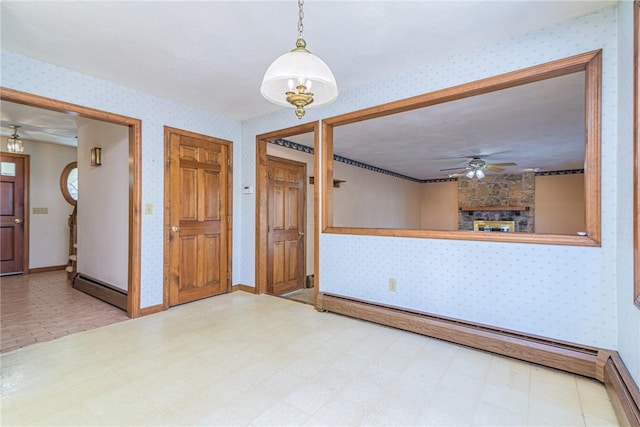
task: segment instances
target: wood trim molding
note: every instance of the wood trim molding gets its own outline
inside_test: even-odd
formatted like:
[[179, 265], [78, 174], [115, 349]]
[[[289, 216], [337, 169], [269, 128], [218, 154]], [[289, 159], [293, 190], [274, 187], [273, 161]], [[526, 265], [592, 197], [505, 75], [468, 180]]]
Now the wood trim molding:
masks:
[[254, 294], [256, 288], [247, 285], [241, 284], [236, 284], [232, 286], [232, 292], [242, 291], [245, 292], [249, 293]]
[[[601, 172], [600, 168], [601, 109], [602, 50], [597, 50], [463, 84], [329, 118], [323, 120], [323, 166], [321, 172], [324, 185], [323, 192], [323, 231], [327, 233], [422, 238], [509, 242], [599, 247], [601, 243]], [[333, 128], [339, 126], [390, 115], [521, 85], [570, 74], [585, 71], [585, 193], [587, 202], [585, 212], [585, 236], [569, 235], [514, 233], [478, 233], [454, 230], [445, 231], [429, 230], [346, 227], [336, 227], [333, 223], [333, 190], [331, 184], [333, 180]]]
[[[255, 293], [259, 294], [267, 292], [267, 226], [268, 222], [267, 211], [267, 141], [277, 139], [313, 132], [314, 134], [314, 141], [317, 141], [318, 137], [319, 122], [308, 123], [259, 135], [256, 136], [256, 207], [255, 228], [256, 232], [255, 237]], [[315, 256], [317, 258], [317, 250]]]
[[608, 352], [608, 357], [604, 366], [604, 377], [603, 381], [614, 407], [617, 416], [620, 421], [627, 421], [622, 425], [633, 427], [640, 426], [640, 392], [623, 362], [618, 353], [614, 351]]
[[164, 309], [163, 304], [159, 304], [157, 305], [141, 308], [140, 312], [140, 316], [146, 316], [164, 311]]
[[558, 369], [596, 379], [599, 349], [545, 338], [507, 330], [495, 328], [485, 325], [413, 311], [375, 304], [330, 294], [323, 293], [321, 299], [321, 308], [324, 310], [385, 325], [466, 346]]
[[[27, 93], [4, 87], [0, 87], [0, 99], [10, 102], [45, 109], [125, 126], [129, 127], [129, 173], [130, 177], [129, 192], [129, 253], [127, 315], [132, 318], [138, 317], [140, 313], [141, 241], [141, 183], [142, 179], [141, 164], [141, 131], [142, 125], [141, 120], [74, 104]], [[28, 239], [28, 235], [24, 238]]]
[[59, 271], [63, 270], [67, 267], [66, 263], [65, 265], [60, 265], [44, 267], [29, 269], [28, 270], [28, 274], [36, 274], [46, 272]]
[[72, 170], [77, 168], [77, 160], [66, 165], [61, 173], [59, 182], [60, 184], [60, 190], [64, 198], [70, 205], [75, 206], [77, 203], [77, 201], [73, 199], [69, 191], [67, 184], [67, 180], [69, 175]]

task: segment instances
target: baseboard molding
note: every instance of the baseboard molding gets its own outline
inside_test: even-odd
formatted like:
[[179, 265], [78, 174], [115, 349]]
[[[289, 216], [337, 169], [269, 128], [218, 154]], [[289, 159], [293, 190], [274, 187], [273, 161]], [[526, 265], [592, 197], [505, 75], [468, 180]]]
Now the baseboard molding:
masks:
[[232, 292], [241, 291], [247, 292], [253, 294], [255, 293], [255, 287], [250, 286], [242, 284], [237, 284], [232, 286]]
[[640, 426], [640, 392], [638, 388], [622, 360], [617, 352], [613, 351], [609, 353], [609, 357], [604, 367], [604, 383], [608, 393], [612, 402], [618, 418], [626, 427], [636, 427]]
[[140, 316], [145, 316], [161, 312], [164, 310], [163, 304], [160, 304], [152, 306], [146, 307], [140, 309]]
[[65, 269], [67, 265], [65, 264], [66, 265], [51, 266], [47, 267], [43, 267], [30, 269], [28, 270], [28, 274], [35, 274], [39, 273], [56, 271], [65, 270]]
[[598, 372], [602, 372], [604, 359], [599, 349], [540, 337], [449, 318], [361, 301], [328, 294], [320, 294], [316, 308], [397, 328], [482, 350], [593, 378], [598, 378]]
[[125, 311], [127, 310], [127, 293], [124, 291], [114, 286], [78, 272], [72, 280], [72, 287], [117, 307]]

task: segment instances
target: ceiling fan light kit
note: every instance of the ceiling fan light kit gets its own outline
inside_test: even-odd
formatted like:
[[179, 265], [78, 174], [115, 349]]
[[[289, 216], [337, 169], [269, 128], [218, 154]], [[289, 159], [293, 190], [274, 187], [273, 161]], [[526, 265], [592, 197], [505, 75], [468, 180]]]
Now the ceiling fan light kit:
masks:
[[23, 142], [20, 138], [18, 134], [18, 129], [22, 126], [16, 125], [10, 125], [11, 128], [13, 128], [13, 133], [11, 137], [7, 138], [7, 148], [8, 152], [13, 153], [24, 153], [24, 147]]
[[326, 63], [306, 49], [306, 42], [303, 37], [303, 0], [298, 0], [299, 17], [298, 22], [298, 37], [295, 48], [277, 58], [269, 67], [265, 73], [260, 91], [267, 100], [277, 105], [294, 107], [296, 116], [300, 119], [305, 115], [305, 107], [327, 105], [334, 101], [338, 95], [337, 85], [333, 74]]
[[449, 168], [439, 170], [444, 171], [464, 169], [464, 171], [457, 173], [452, 173], [448, 174], [449, 179], [462, 176], [466, 176], [469, 180], [475, 177], [480, 180], [486, 176], [486, 171], [492, 171], [490, 172], [500, 173], [506, 170], [502, 167], [511, 166], [516, 166], [516, 163], [512, 162], [502, 163], [487, 164], [487, 162], [479, 157], [475, 156], [470, 159], [466, 168]]

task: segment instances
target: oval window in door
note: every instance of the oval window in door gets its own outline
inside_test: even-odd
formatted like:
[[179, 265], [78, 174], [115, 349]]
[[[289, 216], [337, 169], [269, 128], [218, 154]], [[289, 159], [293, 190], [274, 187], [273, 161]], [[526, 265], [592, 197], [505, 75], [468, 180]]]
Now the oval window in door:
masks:
[[78, 195], [78, 175], [77, 162], [73, 162], [66, 165], [61, 174], [60, 181], [60, 188], [64, 198], [69, 204], [75, 205], [77, 201]]

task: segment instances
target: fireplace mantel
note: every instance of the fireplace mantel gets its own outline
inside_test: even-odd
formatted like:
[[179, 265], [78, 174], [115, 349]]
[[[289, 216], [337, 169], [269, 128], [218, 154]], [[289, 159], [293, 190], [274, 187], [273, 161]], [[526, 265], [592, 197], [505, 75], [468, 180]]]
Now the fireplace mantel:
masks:
[[530, 206], [475, 206], [471, 207], [459, 207], [459, 210], [463, 212], [484, 211], [526, 211], [530, 210]]

